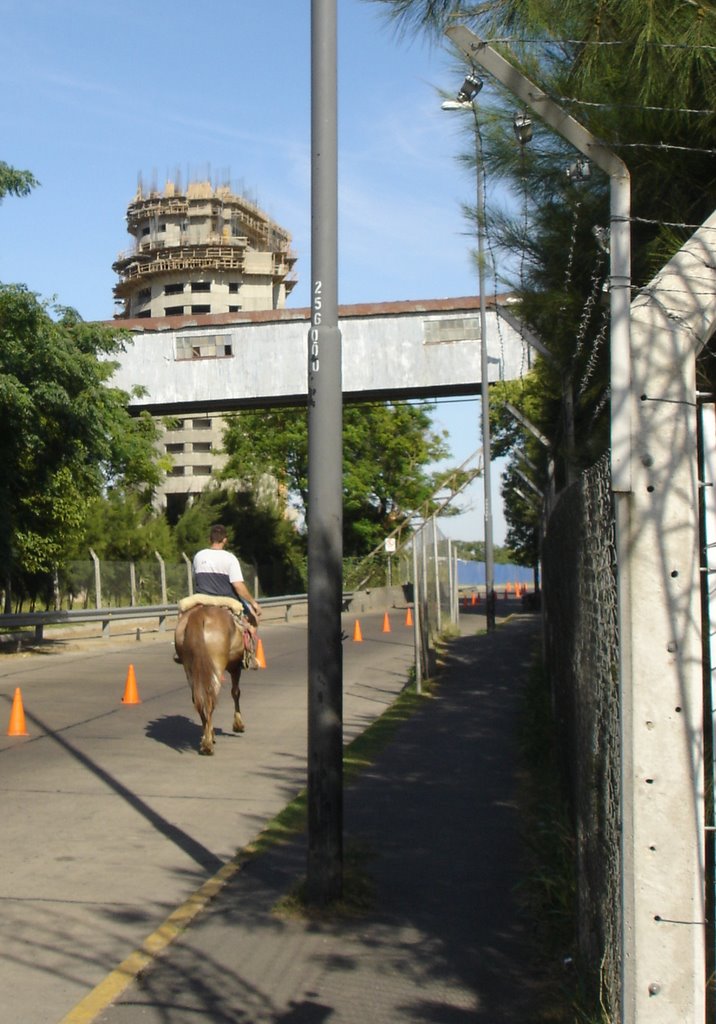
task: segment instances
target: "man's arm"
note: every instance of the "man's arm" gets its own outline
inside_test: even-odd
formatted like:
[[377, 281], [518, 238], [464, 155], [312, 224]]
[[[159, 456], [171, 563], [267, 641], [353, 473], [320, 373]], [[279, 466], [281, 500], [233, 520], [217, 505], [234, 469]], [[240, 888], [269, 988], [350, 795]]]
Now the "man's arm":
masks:
[[239, 597], [244, 599], [249, 604], [257, 618], [262, 614], [261, 608], [251, 593], [243, 580], [241, 581], [232, 581], [232, 586]]

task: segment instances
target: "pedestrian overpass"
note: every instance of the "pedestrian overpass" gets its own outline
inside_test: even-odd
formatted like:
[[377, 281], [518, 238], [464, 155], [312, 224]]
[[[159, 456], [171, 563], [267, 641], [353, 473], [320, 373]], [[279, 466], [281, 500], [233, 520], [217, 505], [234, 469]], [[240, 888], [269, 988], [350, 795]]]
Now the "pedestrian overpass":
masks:
[[[304, 404], [307, 398], [309, 308], [113, 321], [133, 334], [110, 383], [128, 391], [139, 384], [145, 391], [144, 397], [131, 399], [130, 409], [160, 415], [178, 415], [196, 412], [227, 412], [245, 407]], [[347, 401], [424, 399], [478, 394], [480, 390], [480, 300], [476, 297], [339, 306], [338, 315], [342, 341], [343, 393]], [[519, 378], [530, 366], [529, 346], [508, 311], [509, 296], [498, 296], [486, 302], [486, 327], [489, 382]]]

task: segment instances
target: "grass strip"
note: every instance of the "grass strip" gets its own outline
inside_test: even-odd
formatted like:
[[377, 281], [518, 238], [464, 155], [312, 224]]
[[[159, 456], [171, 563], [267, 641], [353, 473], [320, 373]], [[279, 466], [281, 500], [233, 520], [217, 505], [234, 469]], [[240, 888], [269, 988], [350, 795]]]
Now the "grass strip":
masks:
[[[388, 744], [401, 724], [412, 716], [426, 698], [431, 695], [432, 685], [423, 681], [423, 694], [417, 695], [414, 684], [408, 684], [391, 705], [358, 736], [345, 746], [343, 754], [343, 784], [349, 784], [364, 770], [372, 764], [377, 756]], [[307, 826], [307, 792], [305, 788], [275, 816], [246, 848], [243, 852], [250, 856], [257, 855], [277, 843], [287, 842], [304, 832]]]

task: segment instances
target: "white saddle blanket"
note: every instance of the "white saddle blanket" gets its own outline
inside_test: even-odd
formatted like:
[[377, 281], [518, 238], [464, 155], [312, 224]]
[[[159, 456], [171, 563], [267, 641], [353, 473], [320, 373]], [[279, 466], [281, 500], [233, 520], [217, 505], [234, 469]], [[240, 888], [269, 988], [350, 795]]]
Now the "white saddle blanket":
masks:
[[224, 606], [228, 608], [237, 615], [243, 616], [245, 612], [244, 606], [239, 600], [228, 597], [199, 594], [194, 594], [179, 600], [178, 607], [180, 612], [184, 612], [198, 605], [211, 605]]

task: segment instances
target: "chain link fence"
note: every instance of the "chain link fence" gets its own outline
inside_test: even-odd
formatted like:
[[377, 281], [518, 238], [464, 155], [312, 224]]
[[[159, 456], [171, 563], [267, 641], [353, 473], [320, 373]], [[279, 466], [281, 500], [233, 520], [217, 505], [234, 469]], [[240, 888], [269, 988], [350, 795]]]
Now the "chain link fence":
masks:
[[423, 680], [433, 673], [435, 643], [439, 635], [457, 627], [458, 615], [457, 561], [452, 542], [441, 533], [436, 515], [409, 530], [403, 528], [390, 538], [388, 543], [365, 558], [355, 562], [344, 561], [344, 590], [349, 591], [360, 591], [376, 587], [392, 589], [395, 599], [402, 598], [411, 609], [415, 634], [416, 661], [415, 666], [416, 685], [419, 692]]
[[589, 967], [599, 966], [599, 996], [610, 1020], [620, 1020], [621, 906], [620, 810], [621, 802], [620, 725], [615, 528], [613, 500], [610, 487], [609, 461], [607, 456], [560, 495], [547, 523], [542, 549], [545, 655], [552, 689], [553, 707], [561, 742], [560, 759], [568, 789], [576, 839], [577, 921], [580, 960]]
[[[100, 560], [91, 551], [89, 559], [69, 562], [58, 568], [55, 592], [57, 608], [66, 610], [96, 608], [137, 607], [175, 603], [192, 591], [190, 561], [186, 556], [181, 563], [166, 562], [157, 554], [152, 558], [133, 561], [120, 561]], [[257, 588], [257, 572], [253, 565], [240, 562], [247, 585], [255, 592]]]

